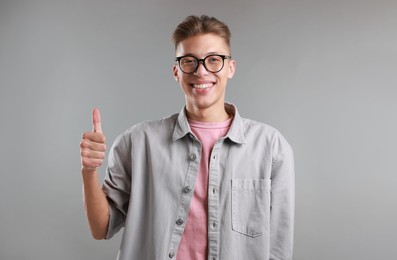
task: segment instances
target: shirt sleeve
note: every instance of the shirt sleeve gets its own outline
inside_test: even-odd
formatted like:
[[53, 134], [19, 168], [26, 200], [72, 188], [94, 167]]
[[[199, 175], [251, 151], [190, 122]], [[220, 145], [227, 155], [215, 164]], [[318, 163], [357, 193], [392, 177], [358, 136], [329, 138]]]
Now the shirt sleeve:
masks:
[[112, 237], [123, 227], [124, 227], [130, 198], [131, 176], [131, 145], [128, 144], [126, 140], [125, 133], [116, 139], [109, 153], [108, 160], [108, 164], [104, 181], [102, 188], [105, 194], [109, 204], [110, 215], [106, 239], [110, 239]]
[[270, 260], [292, 260], [293, 242], [294, 216], [295, 192], [295, 184], [294, 161], [292, 148], [282, 136], [279, 136], [274, 144], [275, 157], [274, 155], [271, 175], [272, 179], [271, 195], [270, 236]]

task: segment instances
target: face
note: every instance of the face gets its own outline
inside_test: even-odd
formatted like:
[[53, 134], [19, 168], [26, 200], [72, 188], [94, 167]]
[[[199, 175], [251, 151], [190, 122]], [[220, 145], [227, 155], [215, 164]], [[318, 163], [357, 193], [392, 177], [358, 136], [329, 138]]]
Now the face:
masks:
[[[195, 111], [205, 109], [220, 109], [224, 110], [224, 102], [227, 80], [233, 77], [235, 69], [235, 61], [230, 59], [225, 59], [223, 69], [217, 73], [213, 73], [206, 70], [201, 61], [195, 73], [189, 74], [182, 72], [177, 64], [174, 65], [173, 70], [174, 77], [181, 87], [185, 95], [186, 107], [188, 111]], [[177, 46], [176, 53], [176, 57], [187, 55], [191, 55], [196, 57], [202, 59], [211, 54], [231, 55], [229, 49], [223, 38], [213, 34], [204, 34], [191, 37], [183, 41]]]

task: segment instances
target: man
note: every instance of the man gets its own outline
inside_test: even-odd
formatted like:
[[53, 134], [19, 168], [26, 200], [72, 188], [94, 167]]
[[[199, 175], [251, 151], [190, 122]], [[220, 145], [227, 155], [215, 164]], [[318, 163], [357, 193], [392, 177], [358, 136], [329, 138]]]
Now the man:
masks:
[[236, 260], [292, 259], [294, 196], [294, 174], [292, 149], [279, 132], [270, 126], [240, 117], [235, 106], [224, 102], [227, 82], [235, 73], [236, 63], [231, 57], [229, 28], [215, 18], [188, 16], [176, 29], [173, 35], [176, 53], [176, 62], [172, 72], [185, 95], [185, 105], [181, 112], [161, 120], [142, 123], [132, 127], [118, 137], [110, 150], [106, 175], [102, 188], [96, 171], [102, 164], [106, 152], [105, 137], [102, 132], [99, 110], [93, 109], [93, 132], [84, 132], [81, 144], [82, 172], [84, 188], [84, 203], [91, 232], [96, 239], [109, 239], [124, 226], [124, 233], [117, 259], [166, 259], [189, 260], [209, 259]]

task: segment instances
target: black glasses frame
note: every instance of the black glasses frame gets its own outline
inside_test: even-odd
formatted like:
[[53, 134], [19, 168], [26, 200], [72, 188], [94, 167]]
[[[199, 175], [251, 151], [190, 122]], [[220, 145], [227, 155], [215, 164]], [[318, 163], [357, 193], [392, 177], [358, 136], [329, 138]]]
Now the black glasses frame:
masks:
[[[178, 65], [182, 72], [186, 74], [192, 74], [196, 72], [199, 66], [199, 65], [201, 61], [203, 65], [206, 70], [212, 73], [216, 73], [222, 70], [224, 66], [224, 60], [227, 59], [231, 59], [231, 56], [227, 55], [215, 54], [211, 54], [201, 59], [191, 55], [187, 55], [181, 56], [175, 58], [175, 61], [178, 62]], [[205, 60], [209, 57], [213, 57], [211, 56], [217, 56], [221, 58], [222, 58], [222, 67], [218, 70], [216, 71], [212, 71], [207, 68], [205, 64]], [[195, 69], [191, 72], [185, 72], [182, 68], [180, 64], [180, 60], [185, 57], [189, 57], [193, 58], [197, 61]]]

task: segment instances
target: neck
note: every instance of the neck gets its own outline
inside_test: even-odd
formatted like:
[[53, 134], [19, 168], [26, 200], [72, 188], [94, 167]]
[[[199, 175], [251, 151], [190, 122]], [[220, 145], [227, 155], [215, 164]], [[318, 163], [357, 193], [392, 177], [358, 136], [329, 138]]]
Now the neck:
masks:
[[223, 103], [221, 109], [220, 107], [204, 108], [190, 107], [186, 106], [186, 110], [188, 118], [195, 121], [204, 122], [223, 122], [229, 119], [230, 117], [228, 113], [227, 113], [225, 109]]

